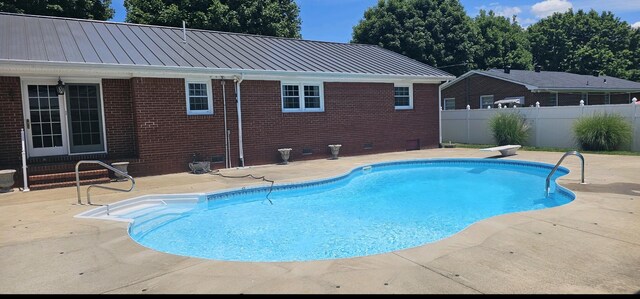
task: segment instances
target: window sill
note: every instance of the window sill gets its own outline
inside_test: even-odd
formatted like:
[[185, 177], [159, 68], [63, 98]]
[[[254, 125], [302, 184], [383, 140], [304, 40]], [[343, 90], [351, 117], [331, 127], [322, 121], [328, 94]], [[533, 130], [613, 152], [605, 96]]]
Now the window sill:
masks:
[[324, 110], [282, 110], [282, 113], [317, 113], [324, 112]]
[[396, 106], [395, 109], [396, 110], [413, 110], [413, 107], [407, 107], [399, 106], [401, 107]]

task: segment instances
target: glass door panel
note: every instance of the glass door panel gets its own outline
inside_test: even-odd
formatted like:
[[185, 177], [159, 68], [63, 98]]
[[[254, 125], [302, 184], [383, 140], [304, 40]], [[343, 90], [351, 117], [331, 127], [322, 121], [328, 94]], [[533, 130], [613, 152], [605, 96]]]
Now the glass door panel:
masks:
[[63, 112], [60, 109], [60, 97], [57, 95], [55, 85], [27, 85], [28, 107], [28, 111], [26, 116], [27, 128], [27, 132], [29, 140], [29, 152], [31, 156], [37, 156], [60, 155], [67, 154], [64, 129], [64, 124], [61, 116]]
[[100, 104], [99, 91], [99, 86], [96, 84], [67, 84], [67, 91], [66, 96], [68, 104], [69, 117], [70, 153], [93, 152], [99, 152], [104, 151], [103, 133], [102, 124], [102, 108]]

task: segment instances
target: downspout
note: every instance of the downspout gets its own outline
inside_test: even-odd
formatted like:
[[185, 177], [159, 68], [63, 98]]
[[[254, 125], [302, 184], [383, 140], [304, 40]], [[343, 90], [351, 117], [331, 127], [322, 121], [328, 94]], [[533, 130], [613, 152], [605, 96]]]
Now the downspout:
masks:
[[227, 116], [226, 95], [225, 81], [224, 77], [221, 77], [221, 81], [223, 98], [223, 108], [224, 122], [225, 144], [225, 168], [230, 168], [230, 163], [229, 138], [229, 131], [227, 127]]
[[440, 84], [438, 88], [439, 93], [438, 97], [439, 101], [439, 108], [438, 106], [439, 112], [439, 147], [442, 147], [442, 112], [444, 104], [442, 98], [442, 88], [443, 84], [445, 84], [449, 82], [449, 80], [448, 80], [445, 82]]
[[240, 85], [244, 79], [244, 74], [241, 73], [240, 77], [235, 76], [234, 80], [236, 89], [236, 94], [237, 98], [236, 101], [237, 105], [238, 125], [238, 135], [239, 141], [238, 139], [239, 149], [239, 157], [240, 167], [245, 167], [244, 159], [243, 144], [243, 140], [242, 133], [243, 135], [242, 124], [241, 99]]

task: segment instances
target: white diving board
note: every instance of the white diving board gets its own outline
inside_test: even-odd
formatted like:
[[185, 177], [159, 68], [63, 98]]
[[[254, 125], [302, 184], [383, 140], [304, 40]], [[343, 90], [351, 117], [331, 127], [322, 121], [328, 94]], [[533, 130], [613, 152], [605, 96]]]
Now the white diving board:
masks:
[[515, 155], [517, 150], [522, 147], [520, 146], [522, 145], [503, 145], [505, 146], [501, 146], [479, 149], [482, 151], [489, 151], [493, 152], [496, 151], [500, 151], [500, 152], [502, 156], [506, 156]]

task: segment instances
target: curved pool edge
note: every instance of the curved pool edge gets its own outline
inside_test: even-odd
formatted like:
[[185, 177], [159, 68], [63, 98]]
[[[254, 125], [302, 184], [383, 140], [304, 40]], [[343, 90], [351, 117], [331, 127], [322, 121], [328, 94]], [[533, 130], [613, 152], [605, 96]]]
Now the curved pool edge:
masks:
[[[482, 158], [429, 158], [427, 159], [417, 159], [399, 160], [365, 164], [352, 168], [341, 174], [325, 178], [297, 182], [281, 183], [275, 183], [271, 186], [267, 185], [249, 186], [223, 189], [211, 192], [165, 194], [149, 194], [136, 197], [101, 206], [75, 215], [74, 218], [98, 219], [125, 222], [129, 223], [128, 231], [130, 231], [134, 219], [127, 217], [120, 217], [134, 211], [144, 209], [152, 206], [173, 203], [188, 203], [195, 204], [206, 201], [221, 199], [225, 197], [242, 194], [272, 191], [283, 189], [298, 189], [311, 186], [323, 185], [345, 179], [359, 171], [363, 171], [367, 168], [381, 167], [408, 164], [457, 163], [476, 163], [520, 165], [530, 167], [542, 168], [552, 170], [554, 166], [547, 163], [513, 159], [501, 160]], [[569, 189], [556, 182], [557, 179], [570, 173], [569, 169], [560, 165], [556, 171], [557, 177], [552, 181], [556, 183], [556, 192], [560, 191], [564, 195], [572, 198], [571, 203], [576, 199], [576, 195]]]

